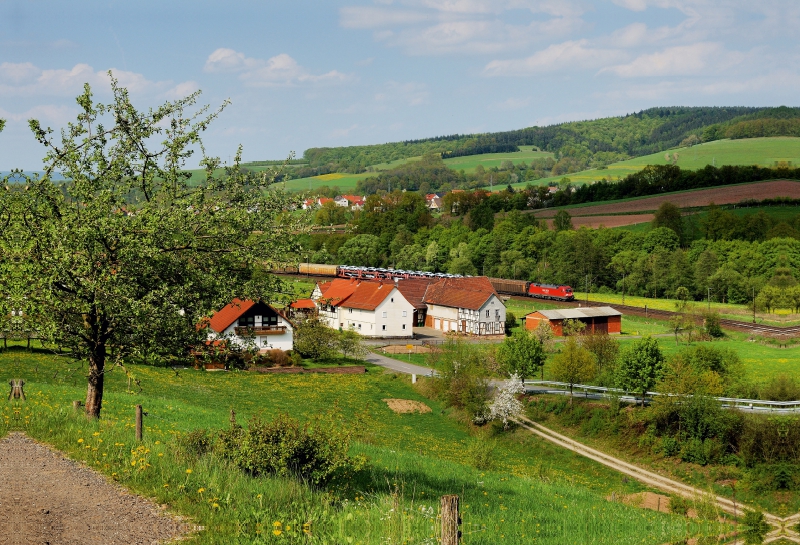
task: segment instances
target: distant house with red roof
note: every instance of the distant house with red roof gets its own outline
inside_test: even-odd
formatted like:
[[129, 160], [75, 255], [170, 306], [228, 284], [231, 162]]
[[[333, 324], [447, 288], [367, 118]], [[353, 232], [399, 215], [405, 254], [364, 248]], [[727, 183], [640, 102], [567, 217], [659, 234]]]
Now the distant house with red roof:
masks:
[[214, 314], [206, 323], [208, 331], [208, 340], [213, 341], [224, 338], [241, 347], [247, 346], [250, 338], [261, 352], [270, 349], [292, 350], [294, 325], [286, 316], [266, 303], [258, 301], [234, 299], [233, 301]]
[[434, 193], [426, 195], [426, 204], [429, 210], [437, 212], [441, 210], [443, 203], [442, 198], [438, 195]]
[[423, 302], [427, 305], [426, 326], [446, 332], [455, 332], [473, 335], [503, 335], [505, 330], [506, 309], [487, 277], [462, 277], [458, 278], [445, 278], [429, 285], [426, 291]]
[[358, 210], [362, 209], [365, 201], [365, 197], [354, 195], [342, 195], [338, 196], [334, 199], [334, 203], [338, 206], [351, 209], [352, 210]]
[[318, 284], [315, 288], [312, 297], [316, 304], [320, 319], [330, 327], [336, 329], [352, 329], [365, 336], [387, 338], [404, 338], [412, 336], [414, 306], [406, 299], [393, 281], [369, 281], [354, 279], [336, 279], [332, 281]]

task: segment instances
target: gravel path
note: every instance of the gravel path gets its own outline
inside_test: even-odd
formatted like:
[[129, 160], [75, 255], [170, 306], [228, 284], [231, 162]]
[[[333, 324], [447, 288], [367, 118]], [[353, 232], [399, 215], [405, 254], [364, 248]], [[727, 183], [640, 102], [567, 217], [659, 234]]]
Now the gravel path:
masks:
[[0, 482], [5, 483], [0, 494], [0, 544], [18, 545], [95, 544], [154, 544], [175, 538], [188, 530], [186, 525], [167, 517], [156, 505], [107, 482], [103, 476], [30, 439], [22, 433], [11, 433], [0, 442]]

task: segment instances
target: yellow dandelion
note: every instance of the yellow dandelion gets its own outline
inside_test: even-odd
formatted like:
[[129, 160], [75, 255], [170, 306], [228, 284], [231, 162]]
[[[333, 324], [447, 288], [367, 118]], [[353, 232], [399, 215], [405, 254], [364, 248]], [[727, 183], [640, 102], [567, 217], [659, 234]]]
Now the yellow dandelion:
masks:
[[186, 469], [186, 471], [185, 471], [187, 475], [192, 473], [192, 469]]
[[84, 439], [82, 438], [80, 438], [76, 441], [79, 443], [83, 443], [84, 441]]

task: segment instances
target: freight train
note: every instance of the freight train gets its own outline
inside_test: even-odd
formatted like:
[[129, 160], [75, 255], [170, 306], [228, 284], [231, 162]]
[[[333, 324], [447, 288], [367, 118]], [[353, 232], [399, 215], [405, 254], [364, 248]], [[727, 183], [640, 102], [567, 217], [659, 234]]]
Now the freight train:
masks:
[[489, 278], [495, 290], [500, 293], [561, 301], [570, 301], [574, 300], [574, 295], [571, 287], [565, 285], [543, 284], [520, 280], [513, 280], [494, 278]]
[[[425, 279], [452, 278], [458, 278], [462, 275], [370, 267], [305, 263], [301, 263], [297, 266], [289, 265], [274, 271], [289, 274], [300, 274], [308, 276], [334, 277], [368, 279], [421, 278]], [[575, 300], [572, 287], [564, 285], [542, 284], [527, 281], [489, 278], [494, 289], [499, 293], [562, 301], [570, 301]]]

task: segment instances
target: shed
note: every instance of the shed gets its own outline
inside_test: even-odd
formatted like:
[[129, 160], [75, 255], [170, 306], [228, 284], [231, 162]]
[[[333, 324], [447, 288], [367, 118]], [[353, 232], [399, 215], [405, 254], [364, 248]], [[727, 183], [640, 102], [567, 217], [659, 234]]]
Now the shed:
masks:
[[564, 320], [571, 319], [583, 322], [586, 326], [586, 333], [598, 333], [621, 334], [621, 313], [611, 307], [589, 307], [553, 310], [538, 310], [525, 316], [525, 328], [529, 330], [536, 329], [542, 321], [548, 323], [556, 336], [563, 336], [562, 328]]

